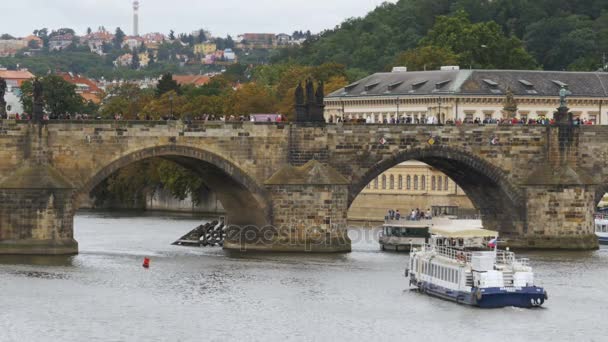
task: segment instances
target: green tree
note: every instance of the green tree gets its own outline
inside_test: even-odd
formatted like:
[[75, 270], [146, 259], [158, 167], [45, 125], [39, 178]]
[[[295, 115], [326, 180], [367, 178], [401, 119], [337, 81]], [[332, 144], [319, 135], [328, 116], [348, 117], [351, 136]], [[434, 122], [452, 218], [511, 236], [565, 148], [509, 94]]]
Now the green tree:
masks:
[[[44, 111], [48, 113], [51, 118], [58, 118], [68, 114], [75, 114], [80, 112], [84, 109], [85, 104], [81, 96], [76, 93], [76, 86], [55, 75], [48, 75], [40, 79], [43, 90]], [[24, 110], [29, 113], [33, 113], [32, 106], [33, 97], [32, 90], [32, 81], [25, 81], [22, 86], [21, 102], [24, 106]]]
[[181, 94], [181, 89], [178, 83], [173, 79], [173, 75], [170, 73], [165, 73], [158, 82], [156, 90], [156, 97], [160, 97], [164, 94], [168, 92], [173, 91], [177, 94]]
[[113, 40], [113, 44], [114, 48], [118, 50], [122, 49], [122, 47], [126, 34], [122, 31], [120, 27], [117, 27], [115, 33]]
[[125, 119], [133, 120], [138, 116], [142, 118], [143, 109], [149, 102], [153, 100], [153, 91], [145, 90], [140, 89], [138, 85], [134, 83], [125, 83], [119, 86], [114, 86], [110, 87], [102, 100], [102, 106], [100, 112], [103, 117], [110, 118], [117, 114], [121, 114]]
[[522, 42], [515, 37], [506, 37], [498, 24], [492, 21], [473, 24], [468, 18], [468, 14], [463, 11], [458, 11], [454, 15], [437, 17], [435, 24], [421, 42], [421, 46], [440, 46], [450, 50], [459, 56], [459, 64], [476, 68], [521, 69], [530, 69], [536, 66], [535, 60], [525, 50]]
[[176, 39], [174, 30], [170, 30], [169, 37], [168, 35], [169, 40], [174, 41]]
[[136, 48], [132, 52], [132, 60], [131, 67], [133, 70], [137, 70], [141, 67], [140, 62], [139, 54]]
[[409, 71], [436, 70], [445, 65], [458, 65], [459, 61], [459, 56], [447, 48], [442, 47], [440, 46], [428, 45], [406, 51], [398, 56], [392, 66], [406, 66]]

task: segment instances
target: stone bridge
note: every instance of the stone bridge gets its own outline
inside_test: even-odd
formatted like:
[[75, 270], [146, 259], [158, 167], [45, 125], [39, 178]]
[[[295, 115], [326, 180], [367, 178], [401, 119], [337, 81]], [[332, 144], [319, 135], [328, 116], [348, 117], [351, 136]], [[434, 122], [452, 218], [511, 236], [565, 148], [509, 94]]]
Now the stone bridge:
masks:
[[111, 174], [128, 165], [149, 158], [166, 158], [196, 171], [219, 198], [228, 212], [228, 222], [235, 226], [225, 246], [229, 249], [284, 251], [350, 251], [350, 241], [346, 235], [348, 208], [360, 191], [372, 180], [391, 167], [408, 160], [422, 161], [447, 174], [464, 190], [481, 213], [485, 227], [498, 230], [510, 246], [524, 248], [597, 249], [593, 217], [594, 209], [608, 183], [608, 126], [570, 127], [567, 132], [555, 126], [442, 126], [315, 124], [196, 123], [188, 125], [178, 122], [52, 122], [45, 125], [0, 121], [0, 254], [68, 254], [77, 252], [77, 243], [73, 238], [73, 217], [82, 199], [98, 184]]

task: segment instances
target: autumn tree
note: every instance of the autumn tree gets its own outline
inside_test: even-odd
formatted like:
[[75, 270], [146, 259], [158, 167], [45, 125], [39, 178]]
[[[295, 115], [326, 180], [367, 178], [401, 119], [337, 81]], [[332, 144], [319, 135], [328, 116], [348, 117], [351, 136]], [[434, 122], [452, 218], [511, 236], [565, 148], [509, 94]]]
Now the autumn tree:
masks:
[[268, 87], [255, 83], [248, 83], [244, 85], [234, 93], [232, 100], [233, 105], [232, 112], [237, 115], [246, 115], [258, 113], [274, 113], [276, 109], [276, 101]]

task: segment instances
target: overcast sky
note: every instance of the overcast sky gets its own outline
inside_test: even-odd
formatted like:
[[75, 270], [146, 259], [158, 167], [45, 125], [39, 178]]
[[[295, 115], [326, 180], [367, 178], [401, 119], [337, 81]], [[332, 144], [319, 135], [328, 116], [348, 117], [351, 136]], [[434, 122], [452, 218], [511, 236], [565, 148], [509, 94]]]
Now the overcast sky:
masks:
[[[362, 16], [383, 2], [382, 0], [191, 0], [140, 0], [140, 33], [153, 32], [167, 33], [171, 28], [177, 32], [191, 32], [202, 27], [209, 30], [216, 36], [234, 35], [246, 32], [290, 33], [297, 29], [308, 30], [315, 32], [334, 27], [345, 19], [354, 16]], [[20, 36], [30, 35], [34, 29], [46, 27], [50, 29], [69, 27], [81, 34], [89, 27], [95, 29], [101, 25], [112, 31], [119, 25], [126, 33], [132, 33], [132, 0], [0, 0], [0, 32]]]

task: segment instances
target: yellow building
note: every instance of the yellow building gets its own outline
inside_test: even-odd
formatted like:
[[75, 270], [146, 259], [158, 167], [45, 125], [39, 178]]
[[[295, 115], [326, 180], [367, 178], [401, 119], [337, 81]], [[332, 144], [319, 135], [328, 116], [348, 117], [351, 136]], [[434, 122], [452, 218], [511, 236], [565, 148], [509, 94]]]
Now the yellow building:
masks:
[[473, 212], [474, 207], [462, 189], [452, 180], [441, 172], [424, 163], [415, 161], [408, 161], [388, 170], [372, 181], [367, 186], [354, 201], [349, 211], [349, 219], [355, 221], [378, 221], [383, 219], [389, 209], [400, 210], [402, 215], [407, 215], [413, 209], [427, 210], [436, 207], [455, 207]]
[[139, 54], [140, 66], [142, 67], [146, 67], [149, 65], [150, 59], [148, 53], [141, 53]]
[[194, 45], [194, 52], [195, 54], [206, 55], [215, 53], [217, 50], [217, 45], [214, 43], [200, 43], [202, 44], [198, 44]]

